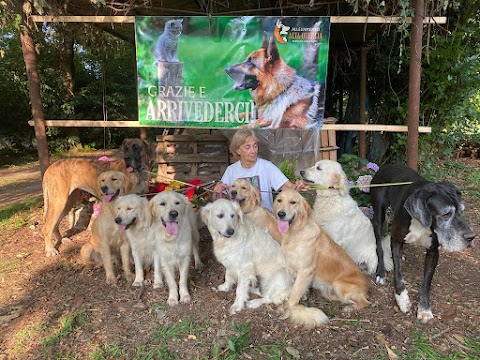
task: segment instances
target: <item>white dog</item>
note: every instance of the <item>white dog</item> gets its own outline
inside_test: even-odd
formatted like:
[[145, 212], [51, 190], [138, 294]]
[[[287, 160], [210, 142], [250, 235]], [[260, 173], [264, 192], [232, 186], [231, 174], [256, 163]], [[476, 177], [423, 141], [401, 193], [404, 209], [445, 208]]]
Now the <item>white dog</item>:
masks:
[[[324, 189], [318, 189], [313, 208], [313, 217], [316, 223], [338, 244], [347, 252], [358, 266], [365, 268], [369, 275], [375, 274], [378, 262], [376, 251], [376, 242], [372, 224], [368, 218], [359, 208], [356, 202], [349, 194], [349, 189], [345, 187], [347, 183], [347, 178], [339, 162], [331, 160], [320, 160], [313, 167], [300, 172], [305, 182], [325, 187]], [[385, 238], [382, 245], [384, 253], [385, 268], [389, 271], [393, 269], [389, 238]]]
[[160, 254], [161, 250], [159, 242], [155, 241], [155, 234], [151, 231], [152, 227], [152, 217], [147, 207], [149, 201], [145, 198], [135, 194], [131, 194], [118, 198], [115, 211], [115, 221], [118, 225], [120, 231], [124, 231], [129, 242], [133, 257], [135, 266], [135, 278], [132, 286], [143, 286], [144, 282], [144, 269], [153, 265], [154, 275], [154, 288], [159, 288], [163, 287], [163, 283], [161, 269]]
[[[201, 209], [201, 216], [208, 228], [213, 239], [213, 248], [216, 259], [226, 268], [225, 282], [217, 287], [219, 291], [229, 291], [235, 283], [237, 284], [235, 301], [230, 308], [230, 313], [234, 314], [247, 307], [252, 309], [268, 303], [279, 304], [288, 299], [293, 283], [293, 277], [288, 271], [285, 257], [278, 242], [273, 239], [265, 229], [260, 228], [245, 217], [238, 203], [235, 203], [225, 199], [220, 199], [207, 205]], [[320, 310], [316, 308], [309, 308], [299, 305], [289, 309], [285, 315], [298, 324], [306, 326], [314, 326], [328, 322], [326, 315]], [[260, 299], [249, 300], [249, 291], [257, 285], [257, 276], [260, 284]]]
[[[167, 304], [171, 306], [178, 304], [179, 298], [181, 303], [188, 303], [192, 300], [188, 290], [188, 275], [192, 251], [195, 259], [195, 267], [198, 269], [204, 267], [199, 256], [199, 234], [197, 229], [195, 216], [191, 204], [184, 195], [171, 191], [163, 191], [154, 196], [149, 202], [148, 207], [152, 217], [152, 225], [150, 230], [159, 248], [161, 266], [169, 289], [169, 293]], [[178, 268], [180, 276], [178, 287], [177, 285], [175, 273]]]

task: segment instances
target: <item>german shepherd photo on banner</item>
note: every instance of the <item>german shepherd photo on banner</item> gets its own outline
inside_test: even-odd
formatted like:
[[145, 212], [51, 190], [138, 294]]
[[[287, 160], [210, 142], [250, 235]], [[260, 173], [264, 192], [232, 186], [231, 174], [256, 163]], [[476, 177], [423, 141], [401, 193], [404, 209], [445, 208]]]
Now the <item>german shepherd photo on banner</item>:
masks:
[[244, 62], [227, 66], [225, 71], [235, 82], [232, 89], [239, 90], [245, 90], [249, 89], [256, 106], [257, 120], [249, 124], [248, 127], [310, 129], [319, 125], [318, 120], [323, 114], [323, 91], [320, 82], [309, 80], [298, 75], [296, 70], [287, 64], [280, 55], [273, 35], [264, 34], [262, 46], [248, 55]]

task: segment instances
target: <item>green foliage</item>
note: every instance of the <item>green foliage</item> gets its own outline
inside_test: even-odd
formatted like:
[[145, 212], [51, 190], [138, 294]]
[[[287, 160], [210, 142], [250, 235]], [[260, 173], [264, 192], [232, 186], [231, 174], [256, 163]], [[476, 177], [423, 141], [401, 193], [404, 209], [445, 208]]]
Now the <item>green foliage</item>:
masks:
[[88, 314], [88, 309], [81, 307], [73, 312], [72, 314], [64, 317], [59, 320], [59, 328], [55, 330], [53, 334], [45, 338], [42, 343], [48, 352], [53, 351], [52, 347], [57, 346], [61, 340], [73, 332], [76, 328], [81, 326], [86, 323]]
[[36, 197], [30, 198], [23, 201], [6, 207], [0, 211], [0, 228], [7, 229], [15, 229], [23, 226], [28, 224], [27, 217], [32, 210], [39, 207], [43, 204], [43, 198], [40, 196]]
[[[367, 181], [368, 185], [376, 171], [371, 168], [376, 166], [376, 164], [370, 163], [367, 160], [351, 154], [343, 154], [338, 160], [342, 167], [349, 181], [350, 185], [356, 186], [357, 185], [363, 184], [362, 179]], [[360, 207], [371, 207], [371, 201], [369, 193], [361, 190], [362, 189], [356, 187], [350, 189], [350, 194]]]
[[291, 182], [295, 183], [295, 181], [299, 179], [299, 177], [295, 175], [295, 171], [298, 161], [299, 160], [294, 160], [294, 161], [286, 159], [284, 160], [283, 160], [279, 167], [279, 168], [282, 172]]

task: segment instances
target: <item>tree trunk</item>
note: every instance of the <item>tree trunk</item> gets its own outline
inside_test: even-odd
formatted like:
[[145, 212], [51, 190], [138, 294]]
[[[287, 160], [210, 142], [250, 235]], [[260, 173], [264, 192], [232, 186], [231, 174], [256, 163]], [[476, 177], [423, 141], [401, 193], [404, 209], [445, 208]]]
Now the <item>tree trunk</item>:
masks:
[[34, 127], [37, 144], [37, 151], [39, 159], [42, 180], [45, 172], [49, 165], [49, 160], [48, 145], [46, 135], [45, 123], [40, 88], [40, 79], [37, 66], [36, 59], [35, 45], [30, 33], [32, 29], [22, 8], [22, 1], [18, 1], [17, 4], [20, 13], [22, 17], [22, 23], [23, 25], [20, 29], [20, 37], [22, 46], [22, 50], [27, 73], [32, 111], [32, 118], [34, 122]]
[[411, 26], [410, 57], [409, 80], [408, 113], [408, 128], [407, 151], [407, 165], [417, 171], [418, 161], [418, 135], [420, 99], [421, 71], [422, 45], [424, 10], [424, 0], [411, 0], [411, 6], [415, 9], [415, 14]]

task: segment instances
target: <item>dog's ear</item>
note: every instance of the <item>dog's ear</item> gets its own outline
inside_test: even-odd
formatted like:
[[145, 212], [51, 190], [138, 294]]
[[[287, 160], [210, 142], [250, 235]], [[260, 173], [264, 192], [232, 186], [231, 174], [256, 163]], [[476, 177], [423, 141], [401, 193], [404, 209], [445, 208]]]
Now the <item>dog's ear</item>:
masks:
[[336, 172], [338, 173], [333, 173], [330, 178], [329, 185], [339, 190], [339, 194], [342, 196], [347, 196], [349, 191], [347, 187], [346, 188], [347, 180], [346, 175], [342, 172]]
[[207, 226], [208, 224], [210, 215], [212, 204], [213, 203], [208, 203], [200, 209], [200, 213], [201, 219]]
[[270, 59], [270, 62], [274, 62], [278, 60], [280, 57], [275, 41], [273, 34], [269, 39], [268, 42], [267, 53], [267, 57], [271, 58]]
[[312, 209], [305, 198], [302, 197], [304, 196], [299, 195], [298, 199], [297, 199], [299, 203], [299, 207], [300, 211], [297, 212], [297, 220], [296, 224], [302, 226], [306, 223], [312, 212]]
[[238, 215], [239, 221], [242, 225], [244, 222], [244, 214], [240, 206], [237, 202], [232, 202], [234, 208], [237, 215]]
[[144, 218], [143, 222], [144, 221], [148, 226], [151, 226], [153, 222], [153, 218], [151, 212], [149, 208], [150, 203], [146, 197], [140, 197], [140, 207], [141, 211], [140, 213]]
[[132, 139], [128, 138], [126, 140], [125, 138], [121, 145], [121, 149], [124, 153], [125, 151], [128, 147], [128, 145], [131, 140]]
[[152, 222], [153, 222], [153, 218], [155, 217], [157, 212], [156, 213], [157, 206], [154, 199], [153, 198], [148, 202], [146, 212], [148, 212]]
[[252, 186], [253, 190], [253, 194], [254, 204], [258, 206], [262, 205], [261, 204], [261, 200], [260, 191], [259, 189]]
[[430, 196], [429, 193], [422, 191], [418, 191], [422, 189], [417, 189], [414, 193], [407, 198], [404, 204], [404, 207], [410, 216], [415, 219], [419, 221], [422, 226], [428, 228], [432, 225], [432, 217], [428, 209], [427, 205], [427, 201]]

